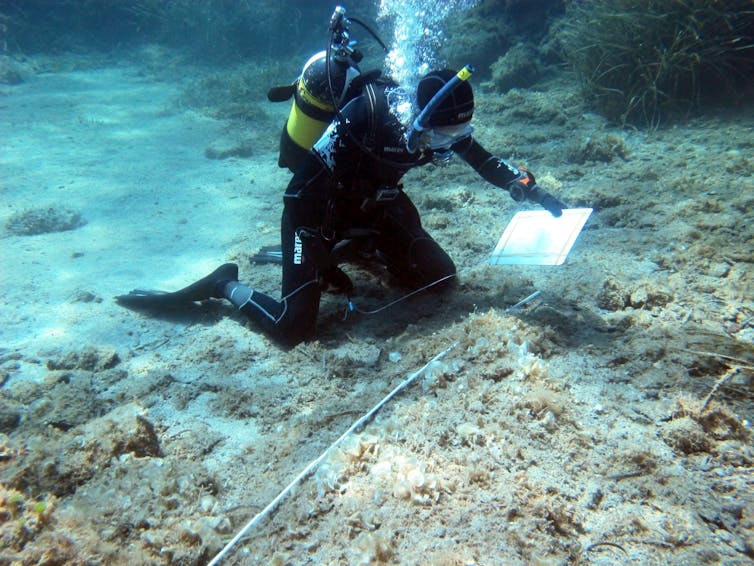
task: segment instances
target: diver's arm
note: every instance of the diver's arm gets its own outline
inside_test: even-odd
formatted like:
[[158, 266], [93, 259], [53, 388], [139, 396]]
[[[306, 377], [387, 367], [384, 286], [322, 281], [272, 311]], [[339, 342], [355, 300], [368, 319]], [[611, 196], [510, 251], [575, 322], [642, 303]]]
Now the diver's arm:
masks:
[[509, 184], [519, 178], [521, 174], [520, 170], [513, 165], [493, 155], [485, 149], [472, 137], [467, 137], [450, 148], [463, 159], [488, 182], [494, 185], [507, 190]]
[[564, 204], [538, 186], [533, 175], [527, 171], [520, 169], [499, 157], [494, 156], [485, 149], [471, 136], [456, 143], [451, 149], [463, 159], [488, 182], [509, 192], [512, 198], [517, 201], [521, 201], [525, 199], [540, 205], [556, 217], [561, 216]]
[[296, 234], [301, 242], [304, 254], [316, 267], [319, 275], [320, 283], [323, 287], [329, 286], [335, 289], [339, 293], [343, 293], [350, 296], [353, 290], [353, 285], [348, 275], [341, 270], [336, 264], [328, 247], [325, 243], [320, 231], [314, 231], [310, 229], [302, 228], [296, 229]]
[[292, 247], [300, 246], [296, 253], [301, 254], [300, 263], [308, 263], [314, 267], [321, 284], [327, 284], [349, 295], [353, 287], [347, 275], [338, 268], [331, 255], [330, 247], [322, 236], [324, 219], [321, 212], [327, 208], [326, 202], [329, 197], [331, 184], [325, 163], [312, 151], [304, 162], [299, 168], [291, 181], [284, 197], [285, 206], [283, 218], [283, 231], [289, 230], [296, 235]]

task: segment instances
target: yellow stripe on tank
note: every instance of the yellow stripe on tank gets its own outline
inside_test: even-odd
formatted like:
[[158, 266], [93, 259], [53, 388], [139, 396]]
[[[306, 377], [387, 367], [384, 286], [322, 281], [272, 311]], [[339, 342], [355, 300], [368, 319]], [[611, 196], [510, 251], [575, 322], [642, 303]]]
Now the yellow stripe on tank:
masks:
[[298, 95], [304, 102], [327, 112], [333, 112], [334, 110], [333, 106], [327, 102], [324, 102], [308, 91], [303, 80], [298, 80]]
[[320, 136], [327, 126], [325, 122], [313, 119], [305, 114], [294, 101], [286, 126], [288, 134], [295, 143], [306, 150], [310, 149]]

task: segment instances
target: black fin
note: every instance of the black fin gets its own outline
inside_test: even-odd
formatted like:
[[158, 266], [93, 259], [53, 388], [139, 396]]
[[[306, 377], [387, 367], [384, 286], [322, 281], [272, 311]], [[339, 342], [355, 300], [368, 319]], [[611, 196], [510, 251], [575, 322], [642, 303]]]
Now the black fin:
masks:
[[257, 263], [269, 263], [282, 264], [283, 260], [282, 249], [282, 245], [263, 246], [251, 259], [252, 262]]
[[195, 302], [216, 298], [222, 298], [222, 283], [238, 280], [238, 265], [233, 263], [226, 263], [208, 275], [194, 283], [178, 291], [172, 292], [136, 289], [125, 295], [116, 296], [116, 301], [122, 306], [137, 310], [168, 310], [181, 308]]

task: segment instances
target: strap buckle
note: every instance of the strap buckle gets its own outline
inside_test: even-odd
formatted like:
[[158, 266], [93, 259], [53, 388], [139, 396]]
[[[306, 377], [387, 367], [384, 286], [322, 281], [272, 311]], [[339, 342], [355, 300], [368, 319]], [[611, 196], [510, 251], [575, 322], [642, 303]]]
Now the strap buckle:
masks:
[[402, 186], [382, 186], [377, 189], [373, 197], [364, 198], [360, 207], [362, 211], [368, 211], [380, 204], [394, 201], [399, 196], [402, 191]]
[[383, 202], [395, 200], [401, 192], [401, 187], [385, 187], [378, 190], [374, 199], [377, 202]]

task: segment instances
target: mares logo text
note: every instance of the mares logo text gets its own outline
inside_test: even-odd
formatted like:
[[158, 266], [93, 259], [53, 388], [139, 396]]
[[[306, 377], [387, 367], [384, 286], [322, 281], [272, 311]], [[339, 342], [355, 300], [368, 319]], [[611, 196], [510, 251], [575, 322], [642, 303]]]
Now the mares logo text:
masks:
[[294, 254], [293, 261], [295, 265], [301, 265], [303, 262], [303, 249], [302, 242], [298, 234], [295, 234], [294, 245]]

